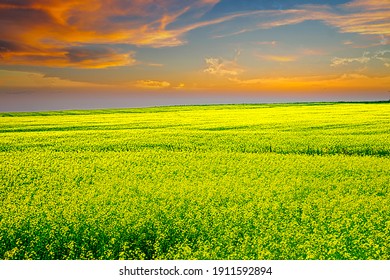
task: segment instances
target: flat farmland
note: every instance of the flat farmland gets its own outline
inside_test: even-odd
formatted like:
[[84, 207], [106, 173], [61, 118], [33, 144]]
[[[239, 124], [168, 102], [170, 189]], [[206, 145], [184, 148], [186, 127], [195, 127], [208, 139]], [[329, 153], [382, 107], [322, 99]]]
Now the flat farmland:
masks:
[[282, 259], [390, 259], [390, 103], [308, 103], [304, 104], [274, 104], [181, 106], [129, 109], [24, 113], [0, 113], [0, 259]]

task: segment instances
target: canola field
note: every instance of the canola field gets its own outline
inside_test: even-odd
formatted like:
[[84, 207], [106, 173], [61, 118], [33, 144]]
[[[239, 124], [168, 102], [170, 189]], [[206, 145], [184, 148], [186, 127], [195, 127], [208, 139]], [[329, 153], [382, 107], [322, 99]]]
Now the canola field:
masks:
[[281, 259], [390, 259], [390, 103], [310, 103], [303, 104], [179, 106], [131, 109], [23, 113], [0, 113], [0, 259]]

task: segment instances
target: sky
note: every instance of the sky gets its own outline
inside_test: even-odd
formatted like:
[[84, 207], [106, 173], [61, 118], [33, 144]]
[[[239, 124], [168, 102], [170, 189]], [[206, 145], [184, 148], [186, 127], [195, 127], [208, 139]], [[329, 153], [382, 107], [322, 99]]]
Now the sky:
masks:
[[138, 107], [181, 104], [287, 102], [303, 101], [335, 101], [390, 100], [390, 1], [384, 0], [199, 0], [0, 0], [0, 111], [25, 111], [65, 109]]

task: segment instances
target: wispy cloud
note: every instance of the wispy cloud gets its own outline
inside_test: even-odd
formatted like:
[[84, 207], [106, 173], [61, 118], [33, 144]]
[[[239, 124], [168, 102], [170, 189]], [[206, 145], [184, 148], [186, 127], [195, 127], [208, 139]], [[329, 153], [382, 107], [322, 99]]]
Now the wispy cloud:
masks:
[[347, 40], [343, 42], [343, 45], [353, 45], [354, 44], [353, 41], [349, 40]]
[[347, 57], [341, 58], [343, 57], [334, 57], [331, 61], [331, 65], [329, 65], [333, 67], [337, 66], [344, 65], [355, 62], [360, 63], [366, 63], [370, 61], [371, 59], [372, 58], [368, 55], [371, 53], [365, 51], [361, 57]]
[[279, 43], [276, 41], [261, 41], [254, 43], [257, 45], [266, 45], [271, 46], [275, 46]]
[[293, 53], [287, 54], [265, 54], [263, 53], [254, 55], [258, 58], [262, 60], [271, 61], [282, 63], [287, 62], [293, 62], [298, 60], [304, 57], [313, 56], [321, 56], [325, 54], [326, 54], [326, 52], [320, 49], [301, 48]]
[[346, 45], [350, 46], [353, 48], [362, 49], [366, 49], [374, 47], [383, 46], [390, 44], [390, 42], [388, 38], [385, 35], [381, 34], [382, 35], [377, 35], [373, 38], [369, 40], [373, 41], [373, 42], [366, 44], [356, 44], [355, 42], [348, 40], [349, 41], [344, 41], [343, 44]]
[[390, 67], [390, 50], [381, 50], [383, 51], [379, 51], [372, 53], [365, 51], [361, 57], [334, 57], [331, 61], [331, 62], [330, 66], [335, 67], [345, 65], [356, 62], [356, 63], [365, 64], [373, 60], [378, 60], [383, 62], [386, 67]]
[[237, 61], [240, 54], [240, 51], [236, 51], [236, 52], [235, 56], [233, 60], [230, 60], [222, 58], [215, 58], [213, 57], [205, 58], [206, 65], [207, 65], [205, 69], [203, 71], [206, 73], [214, 75], [223, 76], [227, 76], [229, 77], [236, 76], [243, 72], [245, 70], [240, 66], [239, 66]]
[[355, 0], [343, 5], [339, 5], [337, 9], [324, 5], [304, 5], [295, 9], [276, 11], [271, 11], [272, 15], [271, 14], [258, 24], [258, 27], [267, 29], [287, 25], [297, 24], [309, 20], [320, 20], [331, 26], [338, 28], [341, 33], [355, 33], [369, 35], [373, 35], [390, 36], [390, 2], [386, 1], [368, 0]]
[[327, 52], [325, 50], [319, 49], [304, 48], [300, 50], [300, 54], [304, 56], [319, 56], [327, 54]]
[[354, 0], [345, 4], [335, 6], [327, 5], [301, 5], [294, 8], [279, 10], [260, 10], [255, 13], [246, 15], [252, 18], [251, 23], [246, 23], [246, 26], [240, 26], [239, 30], [215, 36], [214, 38], [219, 38], [229, 36], [237, 35], [259, 29], [270, 29], [282, 26], [299, 24], [306, 21], [313, 20], [321, 21], [330, 26], [337, 28], [340, 33], [355, 33], [365, 35], [376, 35], [381, 36], [381, 44], [386, 45], [390, 37], [390, 2], [379, 0]]
[[257, 55], [257, 57], [263, 60], [279, 62], [292, 62], [297, 60], [298, 58], [297, 56], [289, 55]]
[[355, 0], [344, 4], [345, 7], [352, 8], [358, 8], [368, 10], [388, 9], [389, 8], [389, 4], [388, 1], [380, 0]]
[[379, 60], [383, 62], [386, 67], [390, 67], [390, 50], [381, 50], [383, 51], [379, 51], [374, 54], [373, 58]]
[[216, 35], [213, 36], [214, 39], [223, 38], [237, 35], [245, 33], [246, 33], [254, 30], [248, 29], [242, 29], [231, 33]]
[[380, 36], [381, 38], [380, 43], [381, 45], [385, 45], [389, 44], [389, 39], [385, 36], [382, 34]]

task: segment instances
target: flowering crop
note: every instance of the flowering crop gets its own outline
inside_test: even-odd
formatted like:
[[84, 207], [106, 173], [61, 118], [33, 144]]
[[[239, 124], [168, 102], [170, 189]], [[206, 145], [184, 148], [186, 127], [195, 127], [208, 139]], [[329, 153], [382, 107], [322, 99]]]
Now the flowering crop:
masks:
[[0, 113], [0, 259], [390, 259], [390, 227], [390, 104], [319, 104], [183, 106], [137, 109], [49, 112], [43, 113]]

